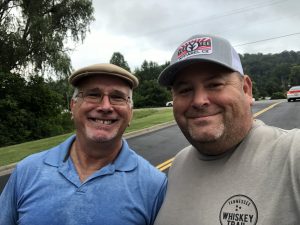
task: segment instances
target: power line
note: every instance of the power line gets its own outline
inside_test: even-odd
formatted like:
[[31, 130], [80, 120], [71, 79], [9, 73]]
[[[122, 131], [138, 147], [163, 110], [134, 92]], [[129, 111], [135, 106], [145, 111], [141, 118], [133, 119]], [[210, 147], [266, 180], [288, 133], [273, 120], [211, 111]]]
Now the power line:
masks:
[[237, 47], [247, 45], [256, 43], [263, 42], [276, 39], [284, 38], [290, 36], [299, 35], [300, 33], [300, 32], [296, 32], [298, 33], [294, 33], [280, 36], [268, 38], [267, 39], [263, 39], [255, 41], [245, 43], [234, 45], [232, 46]]
[[283, 2], [290, 1], [288, 0], [274, 0], [276, 1], [272, 1], [265, 3], [266, 2], [261, 3], [257, 3], [241, 8], [240, 8], [225, 12], [222, 14], [217, 14], [213, 15], [200, 19], [198, 19], [191, 21], [179, 24], [172, 26], [167, 27], [154, 30], [152, 31], [146, 32], [142, 35], [151, 35], [176, 29], [180, 29], [179, 28], [193, 25], [209, 21], [226, 17], [231, 16], [236, 14], [240, 14], [245, 12], [252, 11], [256, 9], [260, 9], [266, 7], [268, 7], [272, 5], [279, 4]]

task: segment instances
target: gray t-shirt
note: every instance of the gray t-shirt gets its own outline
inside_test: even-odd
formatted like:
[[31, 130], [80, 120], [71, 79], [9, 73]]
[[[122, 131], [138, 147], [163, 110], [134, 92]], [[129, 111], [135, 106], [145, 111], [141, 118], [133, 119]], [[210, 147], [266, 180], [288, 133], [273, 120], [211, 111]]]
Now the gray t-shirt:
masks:
[[194, 147], [190, 146], [182, 150], [176, 157], [169, 171], [168, 186], [165, 200], [154, 225], [255, 225], [296, 225], [300, 223], [300, 129], [294, 129], [289, 131], [265, 125], [262, 121], [255, 120], [253, 127], [247, 136], [236, 149], [221, 156], [215, 157], [210, 157], [200, 154]]

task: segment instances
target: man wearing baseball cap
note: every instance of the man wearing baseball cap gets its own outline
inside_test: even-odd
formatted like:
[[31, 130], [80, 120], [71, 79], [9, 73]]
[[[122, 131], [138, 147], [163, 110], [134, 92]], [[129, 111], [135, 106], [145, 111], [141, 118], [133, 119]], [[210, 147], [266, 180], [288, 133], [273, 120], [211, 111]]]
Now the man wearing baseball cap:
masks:
[[265, 125], [262, 121], [254, 120], [251, 110], [252, 100], [252, 85], [250, 77], [244, 74], [239, 56], [229, 42], [222, 38], [210, 35], [195, 35], [184, 42], [176, 49], [170, 64], [159, 76], [159, 83], [171, 89], [173, 98], [173, 111], [176, 122], [191, 145], [177, 154], [168, 174], [168, 184], [166, 197], [154, 225], [193, 225], [197, 224], [210, 225], [249, 225], [300, 224], [300, 153], [299, 149], [300, 129], [285, 130]]
[[40, 225], [44, 224], [59, 225], [94, 225], [98, 224], [109, 225], [133, 224], [138, 225], [149, 225], [153, 223], [164, 197], [166, 185], [166, 176], [141, 157], [131, 150], [126, 141], [122, 136], [132, 117], [133, 110], [132, 89], [138, 86], [138, 81], [136, 77], [127, 71], [117, 66], [110, 64], [96, 64], [77, 70], [70, 76], [69, 81], [75, 89], [71, 104], [71, 111], [77, 133], [52, 149], [30, 156], [19, 163], [10, 178], [0, 198], [0, 225]]

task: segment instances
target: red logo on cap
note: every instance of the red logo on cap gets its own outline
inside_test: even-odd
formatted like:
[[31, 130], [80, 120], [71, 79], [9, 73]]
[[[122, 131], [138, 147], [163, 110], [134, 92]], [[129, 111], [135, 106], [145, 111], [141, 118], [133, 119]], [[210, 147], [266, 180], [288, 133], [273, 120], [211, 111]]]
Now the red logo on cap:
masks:
[[179, 47], [178, 52], [177, 59], [180, 60], [185, 59], [183, 58], [189, 57], [194, 55], [205, 54], [211, 54], [212, 52], [212, 39], [209, 37], [204, 37], [202, 38], [196, 38], [188, 41], [184, 43]]

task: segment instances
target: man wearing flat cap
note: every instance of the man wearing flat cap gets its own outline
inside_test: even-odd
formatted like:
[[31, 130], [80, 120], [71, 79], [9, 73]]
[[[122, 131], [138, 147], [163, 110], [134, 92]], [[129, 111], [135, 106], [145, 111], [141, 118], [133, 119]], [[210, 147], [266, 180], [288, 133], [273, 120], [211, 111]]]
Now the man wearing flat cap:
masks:
[[175, 119], [182, 132], [191, 144], [177, 154], [168, 173], [168, 185], [165, 199], [154, 225], [251, 225], [300, 224], [300, 153], [299, 149], [300, 137], [300, 129], [285, 130], [265, 125], [262, 121], [254, 119], [251, 111], [252, 99], [252, 85], [250, 77], [244, 74], [239, 55], [227, 40], [213, 35], [195, 35], [184, 42], [176, 49], [170, 64], [159, 76], [159, 84], [171, 88], [173, 99], [173, 110]]
[[0, 197], [0, 225], [41, 225], [45, 224], [58, 225], [127, 225], [149, 225], [153, 223], [164, 197], [166, 185], [166, 176], [133, 151], [122, 136], [132, 117], [133, 110], [132, 89], [138, 86], [138, 81], [136, 77], [127, 71], [117, 66], [110, 64], [97, 64], [77, 70], [70, 76], [69, 81], [75, 89], [71, 102], [71, 111], [77, 133], [61, 144], [51, 149], [30, 156], [23, 160], [17, 165]]

